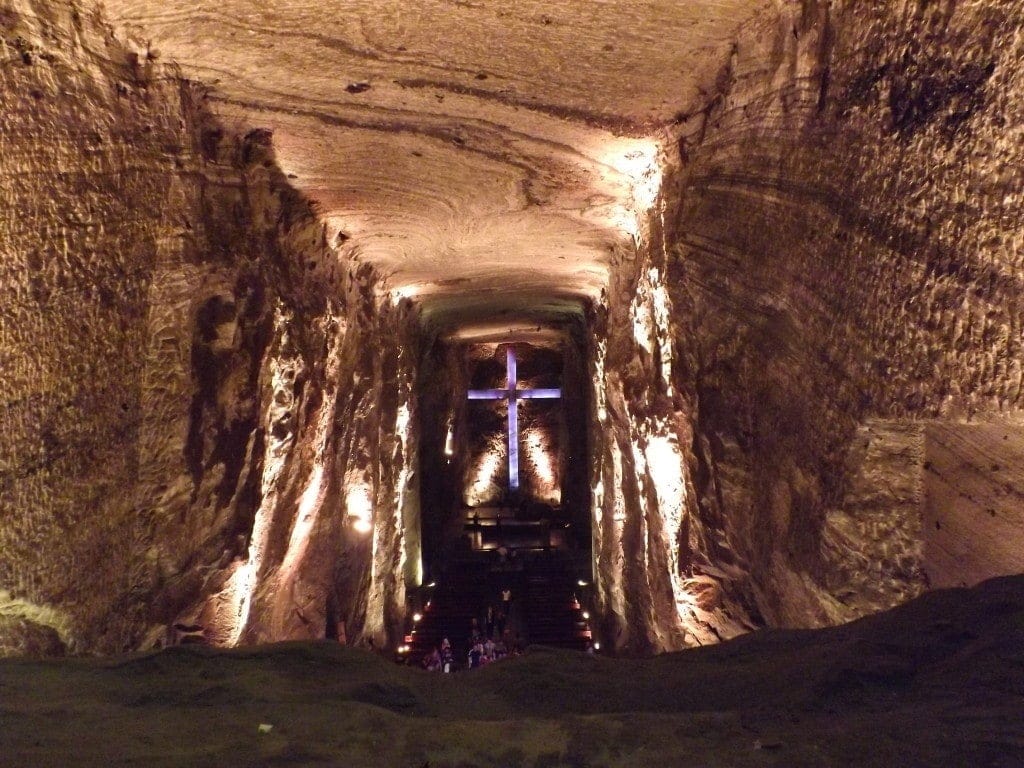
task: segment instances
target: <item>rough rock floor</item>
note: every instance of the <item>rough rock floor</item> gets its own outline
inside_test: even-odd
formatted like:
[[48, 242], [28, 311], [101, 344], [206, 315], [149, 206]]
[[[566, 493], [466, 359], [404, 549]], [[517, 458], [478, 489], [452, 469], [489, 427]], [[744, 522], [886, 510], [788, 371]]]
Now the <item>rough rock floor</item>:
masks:
[[189, 647], [114, 659], [6, 660], [0, 663], [0, 764], [6, 767], [81, 766], [389, 766], [412, 768], [527, 766], [927, 766], [1024, 767], [1024, 578], [995, 579], [973, 589], [933, 592], [900, 608], [840, 627], [810, 631], [765, 631], [713, 647], [639, 660], [613, 660], [542, 649], [478, 672], [444, 676], [402, 668], [367, 653], [330, 644], [291, 643], [226, 651]]

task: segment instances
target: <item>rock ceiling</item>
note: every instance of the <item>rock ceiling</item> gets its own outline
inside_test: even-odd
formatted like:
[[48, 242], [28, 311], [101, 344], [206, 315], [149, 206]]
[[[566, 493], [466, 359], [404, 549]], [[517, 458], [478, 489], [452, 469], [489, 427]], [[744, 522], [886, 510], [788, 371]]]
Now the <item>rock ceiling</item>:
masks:
[[580, 297], [596, 297], [607, 280], [611, 253], [658, 186], [657, 156], [677, 113], [697, 106], [725, 59], [738, 25], [756, 10], [756, 0], [609, 0], [516, 0], [510, 3], [428, 0], [337, 0], [313, 3], [290, 0], [105, 0], [107, 15], [166, 60], [178, 62], [187, 76], [212, 86], [213, 109], [230, 126], [271, 128], [279, 163], [297, 188], [317, 202], [341, 255], [374, 263], [395, 298], [407, 295], [422, 303], [424, 314], [465, 335], [479, 320], [536, 323], [578, 309]]

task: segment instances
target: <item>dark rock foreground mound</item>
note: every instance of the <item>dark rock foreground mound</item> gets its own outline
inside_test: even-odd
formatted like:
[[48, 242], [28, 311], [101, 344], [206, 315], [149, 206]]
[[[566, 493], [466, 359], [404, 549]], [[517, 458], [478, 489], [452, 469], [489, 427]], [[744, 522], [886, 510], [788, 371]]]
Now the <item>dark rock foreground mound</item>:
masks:
[[398, 667], [381, 658], [334, 644], [292, 643], [224, 651], [192, 646], [115, 659], [7, 660], [0, 662], [0, 764], [14, 768], [44, 766], [392, 766], [410, 768], [525, 766], [963, 766], [1024, 767], [1024, 576], [992, 580], [975, 588], [934, 592], [892, 611], [828, 630], [761, 632], [712, 647], [646, 659], [607, 659], [541, 649], [477, 672], [444, 676]]

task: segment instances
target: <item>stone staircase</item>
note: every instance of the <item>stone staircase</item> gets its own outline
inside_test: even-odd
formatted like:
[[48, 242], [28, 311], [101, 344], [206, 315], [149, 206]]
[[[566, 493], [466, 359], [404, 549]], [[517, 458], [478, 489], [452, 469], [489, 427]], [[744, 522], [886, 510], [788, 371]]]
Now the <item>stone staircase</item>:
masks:
[[452, 645], [456, 668], [464, 668], [473, 617], [481, 621], [489, 600], [496, 605], [502, 587], [486, 558], [464, 558], [451, 568], [449, 576], [424, 593], [423, 607], [418, 612], [420, 621], [413, 621], [411, 630], [405, 639], [409, 649], [407, 654], [411, 664], [421, 665], [424, 658], [447, 637]]
[[506, 637], [522, 645], [539, 644], [585, 651], [591, 639], [590, 624], [578, 599], [580, 591], [569, 555], [556, 549], [543, 552], [525, 553], [519, 557], [516, 571], [497, 563], [491, 558], [477, 555], [465, 557], [452, 564], [447, 577], [425, 592], [421, 609], [416, 612], [405, 640], [407, 651], [400, 656], [408, 663], [419, 666], [425, 657], [447, 637], [452, 645], [456, 669], [465, 668], [473, 617], [477, 618], [483, 631], [483, 618], [488, 605], [500, 606], [501, 591], [507, 587], [512, 591], [511, 611], [506, 624]]
[[524, 571], [523, 615], [525, 626], [525, 635], [529, 643], [580, 650], [585, 650], [591, 639], [590, 625], [578, 598], [580, 591], [570, 560], [559, 552], [541, 553], [533, 559], [528, 570]]

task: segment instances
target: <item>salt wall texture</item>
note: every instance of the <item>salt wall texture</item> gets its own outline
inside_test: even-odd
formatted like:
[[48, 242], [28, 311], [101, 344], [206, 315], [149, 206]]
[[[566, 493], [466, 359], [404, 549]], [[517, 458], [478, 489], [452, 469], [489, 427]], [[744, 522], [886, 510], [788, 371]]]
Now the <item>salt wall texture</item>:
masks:
[[[1024, 568], [1024, 530], [1010, 512], [1024, 485], [1020, 469], [1024, 268], [1024, 2], [919, 4], [895, 2], [785, 3], [744, 29], [704, 111], [684, 116], [678, 172], [670, 174], [648, 225], [596, 325], [607, 335], [594, 349], [598, 420], [615, 428], [595, 453], [598, 594], [611, 636], [622, 647], [675, 647], [749, 623], [810, 627], [841, 621], [909, 598], [930, 585], [958, 584]], [[681, 454], [683, 475], [651, 471], [657, 454]], [[631, 341], [629, 317], [641, 317], [643, 330]], [[678, 551], [679, 574], [661, 574]], [[668, 357], [672, 375], [658, 374]]]
[[163, 642], [171, 623], [199, 624], [211, 643], [323, 635], [337, 621], [347, 621], [350, 635], [383, 638], [401, 622], [404, 576], [414, 576], [419, 541], [411, 512], [414, 442], [409, 398], [414, 342], [408, 335], [410, 307], [379, 303], [371, 271], [353, 271], [354, 254], [329, 246], [309, 204], [295, 194], [276, 167], [270, 133], [221, 127], [205, 110], [203, 92], [158, 64], [147, 50], [119, 44], [95, 15], [73, 4], [22, 1], [0, 3], [0, 196], [0, 382], [0, 649], [5, 651], [116, 650]]

